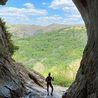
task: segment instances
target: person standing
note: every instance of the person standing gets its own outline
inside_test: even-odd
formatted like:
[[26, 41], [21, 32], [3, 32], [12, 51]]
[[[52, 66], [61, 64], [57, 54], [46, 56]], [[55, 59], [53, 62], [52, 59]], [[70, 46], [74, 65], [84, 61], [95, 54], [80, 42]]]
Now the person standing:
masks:
[[53, 92], [54, 88], [53, 89], [52, 81], [54, 81], [54, 77], [51, 77], [51, 74], [50, 71], [46, 79], [47, 85], [47, 94], [49, 97], [49, 87], [51, 87], [51, 96], [53, 96]]

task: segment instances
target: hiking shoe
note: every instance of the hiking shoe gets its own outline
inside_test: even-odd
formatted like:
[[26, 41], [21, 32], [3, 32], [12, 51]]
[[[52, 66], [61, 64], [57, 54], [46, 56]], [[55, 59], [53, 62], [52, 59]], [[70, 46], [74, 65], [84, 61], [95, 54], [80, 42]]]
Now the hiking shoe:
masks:
[[51, 95], [52, 96], [53, 96], [52, 92]]

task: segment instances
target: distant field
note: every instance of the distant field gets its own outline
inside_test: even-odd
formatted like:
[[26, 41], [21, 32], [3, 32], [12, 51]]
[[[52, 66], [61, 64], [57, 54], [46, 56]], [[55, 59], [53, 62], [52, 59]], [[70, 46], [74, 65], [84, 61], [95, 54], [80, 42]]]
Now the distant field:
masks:
[[69, 86], [71, 84], [75, 77], [76, 72], [79, 66], [80, 61], [82, 56], [83, 50], [86, 43], [86, 38], [87, 40], [85, 28], [82, 26], [75, 26], [71, 27], [63, 28], [54, 32], [42, 33], [44, 32], [36, 33], [33, 36], [25, 38], [15, 38], [13, 37], [14, 44], [18, 46], [19, 46], [19, 50], [14, 53], [13, 57], [15, 60], [24, 64], [27, 69], [31, 70], [33, 69], [39, 72], [46, 77], [47, 73], [50, 72], [51, 72], [55, 79], [54, 84], [65, 86]]

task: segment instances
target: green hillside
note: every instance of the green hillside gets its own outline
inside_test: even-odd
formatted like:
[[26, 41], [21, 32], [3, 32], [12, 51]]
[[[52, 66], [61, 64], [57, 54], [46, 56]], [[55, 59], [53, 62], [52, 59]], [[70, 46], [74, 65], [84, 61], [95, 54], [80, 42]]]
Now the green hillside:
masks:
[[52, 76], [53, 75], [55, 79], [54, 84], [62, 85], [67, 86], [69, 86], [74, 79], [76, 72], [77, 68], [78, 70], [80, 60], [81, 60], [83, 49], [86, 43], [86, 32], [84, 27], [82, 26], [75, 26], [71, 27], [65, 28], [59, 30], [55, 32], [41, 33], [34, 34], [33, 36], [29, 37], [23, 39], [13, 38], [15, 45], [19, 46], [19, 50], [15, 52], [13, 57], [15, 60], [24, 64], [26, 68], [30, 69], [31, 70], [33, 69], [39, 72], [45, 76], [46, 76], [48, 72], [52, 72]]

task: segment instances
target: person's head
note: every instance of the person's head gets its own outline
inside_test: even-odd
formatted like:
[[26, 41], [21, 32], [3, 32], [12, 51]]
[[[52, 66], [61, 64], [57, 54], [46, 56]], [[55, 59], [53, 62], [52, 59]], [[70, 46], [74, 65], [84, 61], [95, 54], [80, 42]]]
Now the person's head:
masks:
[[51, 76], [51, 73], [49, 72], [48, 76]]

